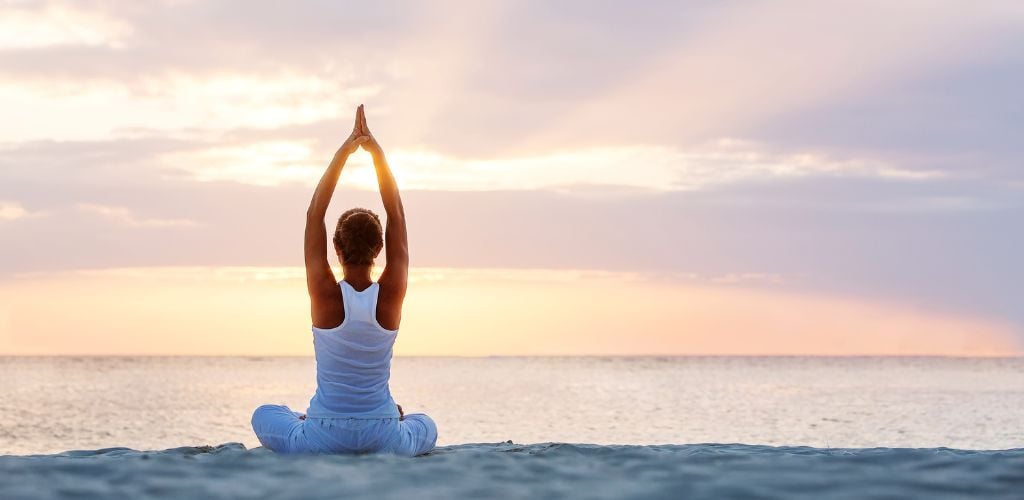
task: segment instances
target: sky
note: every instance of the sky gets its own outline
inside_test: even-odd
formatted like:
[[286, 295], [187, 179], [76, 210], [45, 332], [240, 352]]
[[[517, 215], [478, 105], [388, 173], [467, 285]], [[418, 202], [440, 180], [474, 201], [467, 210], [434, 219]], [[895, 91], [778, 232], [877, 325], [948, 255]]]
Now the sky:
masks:
[[[305, 207], [328, 161], [350, 131], [354, 109], [361, 102], [401, 186], [409, 224], [412, 276], [397, 355], [633, 355], [638, 354], [1019, 355], [1024, 347], [1024, 93], [1024, 4], [1015, 1], [717, 2], [366, 2], [0, 1], [0, 354], [179, 354], [310, 355], [312, 350], [300, 252]], [[382, 212], [369, 157], [360, 152], [345, 167], [328, 218], [356, 205]]]

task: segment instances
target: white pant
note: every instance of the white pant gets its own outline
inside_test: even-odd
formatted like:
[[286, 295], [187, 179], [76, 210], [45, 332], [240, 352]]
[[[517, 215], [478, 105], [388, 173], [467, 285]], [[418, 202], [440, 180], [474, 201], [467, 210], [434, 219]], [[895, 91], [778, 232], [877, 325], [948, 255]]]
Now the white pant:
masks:
[[414, 456], [426, 453], [434, 449], [437, 437], [437, 427], [433, 420], [425, 414], [408, 414], [401, 420], [397, 418], [364, 419], [356, 418], [313, 418], [299, 419], [303, 415], [282, 405], [263, 405], [256, 409], [252, 417], [252, 427], [261, 444], [268, 449], [280, 453], [323, 454], [361, 453], [380, 452], [406, 456]]

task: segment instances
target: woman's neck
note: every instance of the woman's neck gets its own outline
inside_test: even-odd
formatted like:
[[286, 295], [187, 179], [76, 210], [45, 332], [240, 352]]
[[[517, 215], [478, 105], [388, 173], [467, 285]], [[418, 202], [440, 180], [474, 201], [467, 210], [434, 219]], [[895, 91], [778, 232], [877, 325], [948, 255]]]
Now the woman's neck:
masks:
[[344, 280], [358, 290], [363, 290], [372, 284], [371, 273], [371, 266], [344, 265], [343, 268]]

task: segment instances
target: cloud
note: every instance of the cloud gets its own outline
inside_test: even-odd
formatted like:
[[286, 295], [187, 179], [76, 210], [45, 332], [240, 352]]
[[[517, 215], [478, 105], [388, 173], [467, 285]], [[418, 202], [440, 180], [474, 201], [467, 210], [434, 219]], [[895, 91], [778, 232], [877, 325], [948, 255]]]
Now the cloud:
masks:
[[186, 227], [199, 225], [195, 221], [187, 219], [170, 219], [148, 218], [141, 218], [136, 216], [129, 208], [82, 203], [77, 205], [77, 209], [81, 212], [91, 214], [95, 214], [113, 220], [130, 227]]
[[287, 183], [299, 183], [303, 185], [316, 185], [330, 158], [316, 158], [308, 142], [288, 141], [268, 141], [246, 145], [216, 146], [196, 150], [166, 153], [158, 159], [168, 169], [180, 170], [194, 180], [202, 182], [219, 181], [229, 181], [260, 186], [274, 186]]
[[103, 13], [83, 9], [70, 5], [49, 5], [33, 8], [23, 4], [7, 2], [0, 11], [0, 50], [35, 49], [49, 47], [80, 46], [89, 47], [123, 48], [133, 33], [132, 25]]
[[780, 274], [764, 273], [731, 273], [710, 278], [711, 283], [720, 284], [731, 285], [757, 283], [778, 284], [782, 283], [784, 278]]
[[864, 204], [860, 209], [866, 211], [872, 211], [882, 213], [922, 213], [945, 212], [958, 212], [996, 210], [1005, 207], [1007, 203], [1013, 203], [1009, 200], [994, 200], [965, 196], [950, 196], [934, 195], [898, 200], [893, 200]]
[[[147, 164], [171, 167], [203, 181], [231, 180], [266, 185], [313, 179], [345, 134], [353, 105], [366, 100], [372, 123], [394, 159], [404, 186], [427, 189], [531, 189], [587, 182], [650, 189], [692, 189], [755, 178], [812, 175], [859, 175], [923, 178], [954, 172], [976, 176], [1013, 172], [1014, 157], [979, 156], [956, 149], [964, 120], [946, 120], [946, 110], [970, 110], [978, 103], [1008, 102], [1000, 116], [1015, 110], [1013, 85], [1024, 72], [1013, 72], [1015, 27], [1024, 24], [1019, 5], [994, 3], [970, 10], [916, 3], [869, 3], [856, 13], [796, 4], [692, 5], [653, 2], [642, 7], [567, 3], [555, 8], [538, 4], [487, 3], [441, 13], [413, 3], [328, 5], [300, 2], [286, 12], [260, 4], [170, 2], [142, 7], [127, 1], [80, 6], [71, 2], [18, 11], [46, 25], [50, 11], [81, 12], [130, 27], [117, 45], [52, 46], [0, 51], [0, 104], [9, 118], [0, 124], [0, 135], [8, 144], [123, 139], [181, 139], [192, 144], [177, 151], [152, 151]], [[971, 74], [981, 59], [995, 65], [982, 81], [962, 77], [954, 94], [914, 86], [932, 75]], [[872, 145], [880, 139], [907, 144], [930, 129], [945, 131], [908, 154], [890, 155]], [[1014, 127], [982, 121], [968, 134], [1005, 144], [1018, 142], [1005, 134]], [[355, 168], [353, 182], [369, 187], [374, 182], [365, 168]], [[752, 142], [722, 146], [721, 137], [746, 138]], [[235, 23], [239, 8], [247, 13], [247, 23]], [[939, 147], [948, 148], [924, 162], [920, 159]]]
[[[689, 142], [753, 129], [772, 130], [776, 117], [839, 101], [870, 89], [882, 90], [937, 68], [953, 68], [1008, 43], [1004, 35], [1019, 31], [1024, 22], [1021, 7], [1011, 2], [995, 2], [969, 12], [951, 5], [941, 6], [923, 2], [864, 2], [855, 9], [838, 9], [828, 3], [772, 2], [724, 6], [707, 14], [699, 10], [696, 16], [700, 21], [653, 50], [636, 53], [639, 62], [626, 61], [607, 67], [608, 73], [624, 72], [630, 75], [591, 99], [570, 100], [574, 107], [546, 110], [529, 107], [517, 119], [528, 126], [532, 115], [545, 117], [543, 130], [535, 136], [532, 144], [545, 145], [575, 140], [582, 136], [589, 140], [644, 140]], [[541, 46], [548, 41], [542, 39], [531, 42]]]
[[231, 73], [202, 76], [172, 73], [130, 82], [0, 82], [0, 105], [12, 119], [0, 124], [0, 134], [8, 143], [57, 138], [64, 140], [90, 140], [136, 136], [139, 130], [171, 134], [186, 132], [208, 131], [208, 138], [237, 127], [258, 128], [276, 128], [293, 124], [317, 122], [342, 115], [347, 118], [358, 103], [378, 91], [373, 85], [356, 85], [342, 77], [323, 77], [304, 74], [283, 74], [267, 75]]
[[[1018, 297], [1024, 296], [1024, 269], [1018, 259], [1024, 248], [1024, 234], [1011, 230], [1024, 215], [1024, 201], [1017, 190], [978, 180], [939, 178], [909, 182], [881, 177], [865, 178], [810, 176], [721, 185], [698, 191], [631, 190], [595, 196], [567, 191], [437, 191], [403, 190], [414, 266], [566, 268], [600, 271], [655, 273], [674, 283], [725, 281], [760, 275], [766, 279], [744, 281], [743, 286], [778, 288], [806, 293], [827, 293], [904, 301], [921, 307], [1003, 319], [1024, 325]], [[181, 178], [152, 179], [121, 178], [120, 183], [56, 182], [48, 178], [8, 182], [0, 168], [0, 199], [34, 199], [34, 208], [52, 214], [45, 220], [0, 225], [0, 236], [6, 243], [0, 276], [33, 271], [134, 266], [291, 266], [301, 262], [302, 226], [311, 188], [293, 184], [271, 187], [225, 182], [198, 182]], [[342, 183], [329, 214], [333, 216], [354, 205], [381, 211], [379, 194]], [[949, 196], [986, 200], [984, 208], [924, 210], [891, 209], [912, 200]], [[128, 209], [136, 220], [196, 220], [196, 225], [156, 227], [134, 226], [117, 215], [116, 206]], [[80, 203], [116, 208], [110, 216], [77, 209]], [[67, 242], [74, 242], [75, 252], [66, 252]]]
[[25, 209], [20, 203], [0, 200], [0, 221], [10, 221], [40, 216], [43, 213], [35, 212], [31, 212]]
[[[586, 149], [626, 143], [686, 148], [722, 137], [754, 137], [771, 129], [780, 117], [892, 87], [939, 67], [951, 71], [1008, 42], [1004, 34], [1018, 32], [1024, 18], [1015, 4], [993, 2], [970, 9], [913, 2], [868, 2], [853, 11], [800, 3], [688, 4], [650, 1], [643, 6], [568, 2], [556, 7], [538, 3], [449, 4], [447, 9], [406, 2], [335, 4], [297, 2], [287, 11], [249, 2], [138, 4], [115, 2], [93, 6], [95, 12], [129, 22], [138, 34], [122, 49], [19, 51], [0, 55], [7, 98], [0, 103], [24, 125], [1, 130], [9, 140], [61, 137], [65, 139], [106, 137], [126, 128], [230, 128], [252, 123], [307, 123], [366, 99], [391, 148], [427, 150], [458, 157], [523, 156], [545, 151]], [[808, 145], [789, 143], [783, 149], [803, 151]], [[239, 89], [239, 99], [217, 89]], [[236, 22], [239, 11], [246, 12], [246, 23]], [[92, 126], [74, 116], [90, 117]], [[828, 144], [811, 144], [819, 152]]]
[[[903, 170], [895, 166], [859, 159], [839, 160], [812, 153], [775, 153], [763, 150], [758, 144], [734, 140], [722, 140], [690, 150], [655, 146], [613, 146], [576, 150], [566, 150], [524, 157], [480, 159], [452, 157], [434, 151], [396, 150], [387, 154], [400, 185], [407, 189], [463, 191], [561, 189], [589, 185], [647, 189], [661, 191], [706, 189], [712, 186], [761, 179], [827, 176], [878, 177], [911, 181], [942, 177], [940, 172]], [[198, 181], [230, 181], [265, 186], [294, 183], [310, 186], [316, 184], [325, 167], [325, 155], [313, 149], [309, 141], [275, 141], [243, 145], [221, 146], [164, 155], [161, 159], [166, 167], [184, 170]], [[370, 190], [377, 189], [376, 177], [365, 154], [350, 158], [345, 182]]]
[[835, 99], [781, 113], [770, 123], [746, 129], [744, 135], [772, 144], [815, 144], [838, 156], [860, 155], [903, 166], [908, 169], [940, 170], [954, 176], [985, 177], [1011, 183], [1024, 181], [1024, 142], [1017, 140], [1017, 126], [1024, 111], [1024, 99], [1015, 90], [1024, 86], [1024, 29], [1002, 34], [998, 29], [990, 37], [1000, 42], [989, 49], [977, 51], [970, 60], [959, 64], [917, 72], [889, 85], [859, 89], [842, 99]]

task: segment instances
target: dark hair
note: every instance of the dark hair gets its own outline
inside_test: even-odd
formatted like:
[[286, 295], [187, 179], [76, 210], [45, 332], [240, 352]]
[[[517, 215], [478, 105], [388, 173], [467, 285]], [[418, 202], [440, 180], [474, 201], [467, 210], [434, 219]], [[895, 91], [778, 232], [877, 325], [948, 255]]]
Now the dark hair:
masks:
[[334, 242], [336, 249], [340, 250], [343, 264], [360, 265], [372, 265], [375, 258], [383, 247], [383, 231], [379, 217], [369, 209], [361, 208], [354, 208], [346, 211], [339, 218], [334, 236]]

